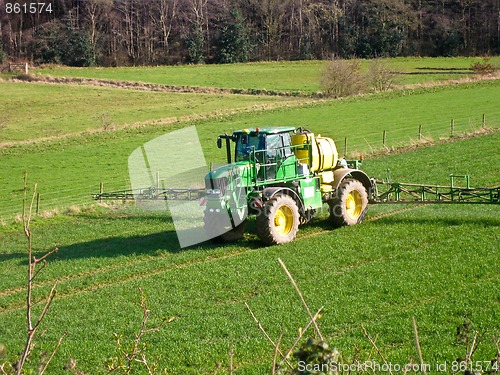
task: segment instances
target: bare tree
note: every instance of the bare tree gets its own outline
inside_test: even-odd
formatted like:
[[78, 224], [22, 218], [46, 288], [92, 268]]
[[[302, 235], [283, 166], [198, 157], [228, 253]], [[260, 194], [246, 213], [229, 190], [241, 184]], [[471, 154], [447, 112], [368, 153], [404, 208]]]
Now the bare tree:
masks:
[[154, 4], [156, 8], [158, 19], [157, 21], [162, 34], [161, 43], [165, 49], [167, 55], [169, 51], [170, 36], [172, 32], [173, 26], [178, 13], [178, 0], [156, 0]]
[[[25, 345], [18, 362], [15, 364], [16, 374], [19, 375], [21, 374], [27, 358], [30, 356], [35, 335], [41, 323], [45, 317], [52, 303], [55, 296], [55, 290], [57, 283], [54, 284], [48, 296], [43, 309], [37, 318], [34, 318], [32, 309], [34, 304], [32, 297], [33, 284], [36, 278], [42, 270], [46, 267], [47, 263], [46, 258], [59, 250], [56, 248], [47, 252], [39, 258], [33, 255], [32, 244], [31, 223], [33, 206], [36, 195], [36, 184], [35, 186], [31, 201], [27, 208], [27, 173], [25, 173], [24, 182], [23, 214], [22, 217], [24, 233], [27, 240], [27, 254], [28, 258], [27, 279], [26, 314], [27, 322], [27, 333]], [[42, 363], [39, 374], [43, 374], [65, 336], [64, 334], [59, 340], [52, 354]]]

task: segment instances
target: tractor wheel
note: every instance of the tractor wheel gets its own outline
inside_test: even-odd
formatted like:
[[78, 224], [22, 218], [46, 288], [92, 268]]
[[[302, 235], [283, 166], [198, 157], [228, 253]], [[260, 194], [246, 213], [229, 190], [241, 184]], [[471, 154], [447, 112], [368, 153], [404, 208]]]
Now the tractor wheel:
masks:
[[[244, 233], [246, 225], [246, 219], [234, 228], [230, 229], [230, 227], [224, 228], [221, 227], [221, 222], [223, 219], [214, 215], [208, 214], [210, 215], [205, 214], [204, 219], [204, 223], [205, 231], [212, 241], [217, 242], [232, 242], [237, 241], [243, 238]], [[218, 234], [225, 230], [226, 230], [223, 234]], [[227, 220], [226, 216], [223, 220]]]
[[280, 244], [286, 243], [292, 241], [296, 236], [300, 220], [299, 211], [296, 202], [290, 196], [284, 195], [278, 195], [265, 202], [262, 212], [256, 218], [256, 228], [257, 234], [261, 241], [267, 245]]
[[334, 226], [338, 227], [348, 225], [348, 226], [357, 224], [362, 222], [366, 214], [368, 199], [367, 191], [360, 181], [352, 179], [346, 179], [339, 186], [336, 193], [336, 197], [329, 201], [330, 219]]

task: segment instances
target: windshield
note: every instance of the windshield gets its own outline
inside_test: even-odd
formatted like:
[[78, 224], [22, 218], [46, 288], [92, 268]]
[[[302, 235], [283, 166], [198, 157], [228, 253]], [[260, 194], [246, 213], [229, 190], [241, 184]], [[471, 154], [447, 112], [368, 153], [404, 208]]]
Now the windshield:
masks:
[[292, 155], [291, 144], [291, 136], [289, 133], [273, 134], [239, 134], [236, 142], [235, 161], [248, 161], [252, 150], [259, 151], [256, 155], [257, 159], [263, 162], [275, 162], [277, 159], [282, 160]]
[[238, 136], [236, 144], [235, 162], [242, 161], [248, 160], [252, 149], [259, 150], [264, 149], [264, 137], [262, 134], [254, 135], [242, 134]]

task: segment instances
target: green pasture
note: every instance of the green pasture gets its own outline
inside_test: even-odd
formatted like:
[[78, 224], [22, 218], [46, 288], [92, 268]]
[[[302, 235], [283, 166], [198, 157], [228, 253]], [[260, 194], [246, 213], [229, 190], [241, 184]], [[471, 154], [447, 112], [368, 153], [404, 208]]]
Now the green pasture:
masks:
[[173, 93], [158, 92], [76, 85], [16, 83], [0, 81], [0, 143], [30, 140], [47, 137], [59, 137], [80, 132], [110, 129], [132, 124], [155, 121], [172, 122], [189, 117], [223, 114], [235, 110], [251, 109], [255, 106], [278, 104], [286, 101], [293, 102], [292, 98], [247, 95], [236, 95]]
[[259, 126], [303, 126], [315, 132], [333, 138], [342, 154], [346, 137], [348, 154], [380, 150], [383, 145], [383, 132], [386, 131], [386, 148], [410, 143], [417, 140], [420, 126], [422, 137], [436, 140], [440, 137], [448, 137], [451, 133], [451, 120], [454, 120], [454, 132], [465, 132], [477, 129], [482, 126], [482, 114], [485, 114], [485, 125], [498, 129], [500, 122], [500, 110], [498, 99], [500, 95], [500, 83], [496, 81], [481, 83], [465, 84], [428, 89], [407, 90], [398, 92], [375, 94], [332, 101], [304, 108], [292, 109], [281, 109], [251, 117], [240, 116], [231, 121], [231, 129], [236, 129]]
[[[41, 302], [57, 280], [57, 297], [39, 331], [46, 333], [38, 341], [30, 367], [35, 372], [40, 353], [51, 352], [60, 335], [68, 333], [47, 373], [64, 374], [63, 368], [72, 358], [83, 373], [106, 374], [106, 360], [118, 355], [115, 334], [121, 335], [127, 344], [141, 327], [139, 286], [148, 295], [151, 327], [160, 323], [163, 318], [176, 318], [159, 331], [144, 335], [148, 361], [173, 374], [214, 374], [217, 362], [222, 364], [219, 374], [228, 374], [230, 344], [235, 348], [233, 361], [237, 374], [269, 374], [274, 353], [243, 304], [248, 303], [273, 340], [283, 334], [282, 347], [286, 349], [309, 319], [276, 259], [282, 258], [294, 276], [312, 310], [325, 306], [319, 323], [326, 338], [349, 362], [357, 355], [366, 360], [372, 349], [359, 326], [362, 322], [390, 364], [402, 364], [417, 360], [411, 317], [417, 318], [424, 361], [434, 367], [447, 361], [447, 374], [454, 359], [465, 355], [465, 347], [456, 338], [457, 327], [467, 318], [479, 332], [487, 331], [472, 360], [486, 362], [496, 355], [494, 339], [500, 336], [499, 206], [485, 205], [371, 205], [365, 223], [331, 231], [325, 211], [300, 230], [296, 241], [282, 246], [262, 247], [255, 234], [252, 220], [243, 241], [222, 245], [206, 243], [181, 250], [168, 212], [143, 212], [130, 205], [99, 206], [90, 200], [102, 181], [106, 191], [129, 188], [127, 158], [136, 148], [157, 137], [195, 124], [207, 161], [224, 162], [225, 152], [215, 147], [216, 135], [245, 127], [301, 126], [334, 139], [342, 156], [346, 138], [348, 158], [366, 154], [362, 167], [371, 177], [385, 178], [389, 167], [393, 181], [448, 184], [448, 174], [470, 174], [473, 187], [500, 185], [497, 163], [500, 131], [448, 143], [453, 119], [455, 136], [478, 131], [483, 124], [490, 129], [500, 128], [500, 82], [491, 81], [368, 95], [343, 99], [307, 102], [303, 99], [219, 94], [179, 94], [73, 85], [28, 84], [0, 81], [0, 143], [11, 143], [0, 149], [0, 341], [7, 346], [7, 359], [14, 360], [25, 342], [26, 241], [19, 221], [13, 220], [22, 210], [23, 174], [27, 170], [30, 193], [34, 182], [41, 197], [40, 215], [32, 218], [33, 248], [37, 256], [57, 246], [59, 250], [36, 280], [34, 299]], [[320, 89], [318, 77], [324, 62], [313, 61], [164, 67], [96, 68], [83, 69], [51, 67], [36, 71], [42, 74], [148, 82], [172, 85], [313, 92]], [[401, 58], [386, 60], [400, 74], [400, 83], [419, 83], [465, 76], [474, 58]], [[402, 153], [374, 156], [388, 149], [418, 144], [419, 128], [423, 142], [432, 141], [437, 144]], [[384, 362], [372, 352], [372, 361]], [[165, 162], [183, 164], [182, 158]], [[489, 61], [498, 65], [500, 57]], [[35, 313], [43, 308], [37, 303]]]
[[209, 65], [194, 65], [147, 67], [93, 68], [78, 69], [58, 66], [38, 69], [36, 73], [54, 76], [107, 79], [126, 81], [144, 82], [178, 86], [208, 87], [243, 89], [253, 88], [283, 91], [303, 91], [308, 92], [320, 90], [319, 80], [325, 62], [317, 61], [302, 61], [296, 62], [247, 63], [243, 64]]
[[[26, 169], [32, 181], [38, 182], [38, 190], [41, 194], [41, 210], [89, 202], [92, 194], [98, 192], [99, 183], [103, 181], [106, 191], [110, 191], [128, 188], [128, 157], [138, 147], [156, 137], [188, 125], [196, 125], [201, 144], [207, 161], [222, 162], [225, 157], [225, 152], [215, 147], [216, 135], [247, 127], [282, 126], [303, 126], [318, 134], [333, 137], [342, 156], [346, 137], [348, 157], [382, 150], [383, 131], [386, 131], [386, 148], [408, 145], [417, 141], [420, 125], [423, 138], [436, 140], [450, 137], [450, 123], [453, 118], [455, 134], [474, 131], [481, 127], [484, 113], [487, 127], [498, 128], [500, 121], [500, 109], [497, 99], [500, 95], [500, 83], [493, 81], [436, 88], [377, 94], [341, 100], [325, 101], [298, 107], [290, 107], [230, 116], [213, 119], [146, 126], [51, 140], [28, 145], [0, 148], [0, 175], [2, 183], [0, 187], [0, 218], [12, 217], [19, 212], [23, 174]], [[68, 107], [65, 116], [86, 117]], [[464, 159], [458, 152], [454, 157], [455, 163], [461, 163]], [[19, 121], [14, 127], [21, 129], [23, 125]]]
[[[34, 294], [39, 301], [47, 293], [55, 280], [59, 280], [57, 297], [41, 329], [48, 329], [35, 352], [50, 351], [61, 334], [67, 334], [50, 368], [50, 374], [63, 373], [62, 367], [71, 359], [76, 360], [78, 369], [95, 374], [106, 373], [104, 362], [117, 354], [114, 332], [130, 340], [141, 324], [138, 287], [149, 297], [151, 327], [166, 317], [176, 317], [160, 331], [143, 336], [148, 345], [147, 359], [174, 374], [214, 374], [216, 361], [224, 367], [219, 373], [228, 373], [229, 347], [234, 346], [234, 362], [237, 374], [269, 374], [274, 352], [243, 305], [247, 302], [272, 338], [276, 339], [283, 333], [282, 348], [288, 348], [308, 319], [295, 292], [277, 262], [281, 257], [295, 278], [312, 310], [324, 307], [320, 325], [325, 338], [340, 351], [347, 363], [354, 357], [356, 344], [362, 360], [368, 358], [371, 348], [359, 325], [364, 324], [389, 363], [404, 364], [417, 358], [411, 322], [413, 315], [417, 319], [424, 361], [434, 368], [439, 363], [450, 363], [465, 353], [465, 347], [456, 340], [456, 330], [467, 318], [479, 332], [488, 331], [474, 356], [474, 361], [490, 361], [496, 354], [493, 338], [500, 336], [500, 316], [499, 214], [497, 206], [474, 205], [432, 206], [371, 206], [365, 224], [331, 231], [324, 214], [300, 229], [297, 241], [281, 246], [262, 247], [251, 230], [241, 242], [224, 245], [204, 244], [185, 249], [179, 249], [172, 221], [167, 214], [142, 212], [132, 208], [110, 209], [95, 207], [47, 219], [35, 218], [32, 227], [35, 251], [39, 254], [55, 246], [59, 248], [38, 280]], [[498, 185], [497, 159], [500, 133], [364, 160], [364, 169], [371, 175], [385, 176], [386, 167], [390, 167], [394, 178], [418, 182], [445, 182], [449, 173], [471, 172], [474, 185]], [[19, 225], [1, 227], [0, 284], [0, 341], [5, 344], [12, 359], [23, 345], [25, 313], [22, 308], [25, 297], [23, 293], [26, 243]], [[383, 362], [372, 353], [372, 361]]]
[[[252, 88], [293, 92], [312, 92], [321, 90], [320, 80], [326, 61], [306, 61], [284, 62], [267, 62], [219, 65], [193, 65], [150, 67], [90, 68], [77, 68], [54, 66], [45, 67], [35, 71], [36, 74], [46, 74], [54, 76], [107, 79], [142, 82], [180, 86], [210, 87], [242, 89]], [[397, 84], [408, 84], [430, 82], [459, 78], [469, 75], [471, 63], [484, 61], [480, 58], [461, 57], [445, 58], [419, 58], [409, 57], [401, 58], [382, 59], [386, 64], [396, 72], [402, 73], [397, 78]], [[500, 57], [492, 57], [488, 62], [494, 65], [500, 65]], [[361, 60], [363, 70], [367, 69], [369, 60]]]

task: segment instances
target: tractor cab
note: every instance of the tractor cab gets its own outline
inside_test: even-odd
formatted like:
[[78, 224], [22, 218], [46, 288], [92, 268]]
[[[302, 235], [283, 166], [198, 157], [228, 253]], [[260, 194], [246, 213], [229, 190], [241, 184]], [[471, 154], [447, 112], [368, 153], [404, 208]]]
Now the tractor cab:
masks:
[[295, 130], [292, 128], [278, 128], [270, 130], [266, 129], [261, 130], [258, 128], [256, 129], [245, 129], [241, 131], [237, 131], [233, 133], [236, 142], [235, 153], [235, 161], [255, 161], [263, 163], [275, 162], [293, 155], [291, 148], [291, 136], [290, 131]]
[[[234, 155], [234, 160], [236, 163], [243, 162], [248, 162], [254, 167], [256, 179], [260, 181], [267, 181], [285, 177], [283, 168], [289, 164], [295, 169], [296, 160], [292, 149], [292, 138], [291, 133], [296, 129], [292, 127], [278, 127], [262, 129], [257, 128], [238, 130], [231, 135], [221, 135], [218, 139], [218, 146], [222, 148], [222, 139], [226, 139], [226, 147], [228, 163], [231, 163], [232, 156], [230, 141], [235, 142]], [[290, 176], [290, 169], [286, 172]]]

